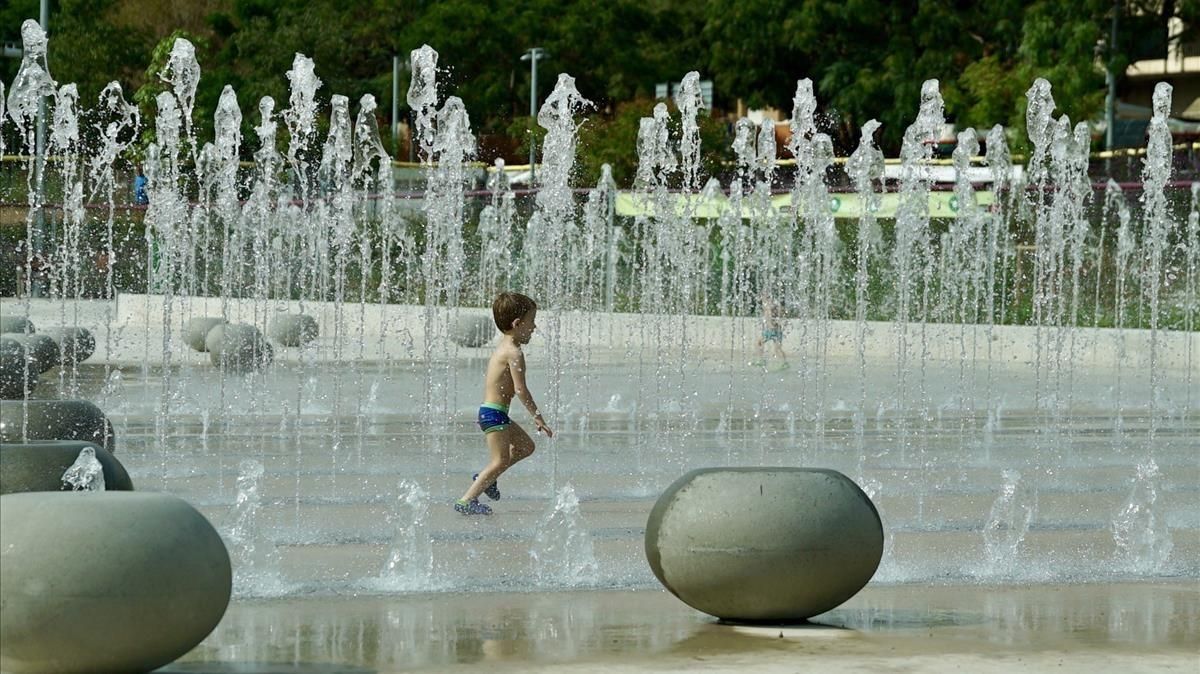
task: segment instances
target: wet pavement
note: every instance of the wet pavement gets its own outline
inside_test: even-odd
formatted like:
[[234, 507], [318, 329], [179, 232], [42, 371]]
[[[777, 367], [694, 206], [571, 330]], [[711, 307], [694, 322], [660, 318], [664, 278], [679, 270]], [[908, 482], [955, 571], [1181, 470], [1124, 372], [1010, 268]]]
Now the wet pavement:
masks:
[[1200, 665], [1200, 582], [1190, 580], [1100, 584], [997, 586], [949, 585], [870, 586], [846, 604], [801, 626], [745, 626], [724, 624], [695, 611], [663, 591], [422, 594], [388, 597], [335, 597], [235, 602], [216, 631], [195, 650], [160, 673], [317, 674], [327, 672], [469, 671], [646, 672], [652, 671], [761, 672], [852, 670], [889, 671], [1006, 671], [1054, 668], [1061, 671], [1197, 671]]

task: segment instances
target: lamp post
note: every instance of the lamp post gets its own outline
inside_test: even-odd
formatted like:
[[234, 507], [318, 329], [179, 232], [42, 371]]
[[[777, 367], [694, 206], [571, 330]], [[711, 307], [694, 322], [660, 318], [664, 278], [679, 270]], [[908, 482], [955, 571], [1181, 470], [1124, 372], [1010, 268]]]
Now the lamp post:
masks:
[[[46, 219], [44, 201], [44, 188], [46, 125], [47, 109], [45, 96], [39, 96], [39, 110], [36, 131], [35, 164], [37, 213], [36, 218], [36, 226], [31, 233], [31, 240], [27, 242], [27, 255], [31, 256], [40, 251], [46, 240]], [[39, 20], [42, 30], [49, 36], [49, 13], [48, 0], [41, 0], [39, 7]], [[32, 267], [32, 257], [28, 259], [26, 270], [28, 278], [30, 296], [41, 296], [33, 280]], [[47, 48], [46, 60], [47, 68], [49, 67], [49, 56]]]
[[1105, 71], [1106, 77], [1106, 90], [1105, 113], [1106, 126], [1105, 135], [1105, 148], [1108, 152], [1113, 150], [1115, 138], [1116, 76], [1113, 66], [1113, 57], [1117, 48], [1118, 25], [1121, 7], [1120, 0], [1114, 0], [1106, 67]]
[[392, 66], [392, 87], [391, 122], [393, 146], [393, 155], [398, 154], [399, 146], [399, 122], [398, 117], [399, 79], [401, 67], [401, 60], [399, 55], [394, 54]]
[[[412, 71], [411, 62], [402, 58], [398, 55], [393, 55], [392, 89], [392, 123], [393, 137], [398, 159], [400, 136], [399, 126], [400, 120], [399, 114], [400, 88], [400, 80], [402, 76], [410, 76]], [[411, 142], [411, 132], [412, 128], [411, 109], [405, 113], [405, 120], [408, 124], [410, 132], [409, 153], [409, 163], [415, 163], [415, 143]]]
[[[43, 147], [45, 140], [46, 128], [46, 106], [45, 97], [39, 97], [39, 107], [38, 124], [36, 134], [36, 142], [37, 170], [40, 177], [43, 165]], [[48, 4], [48, 0], [41, 0], [39, 10], [39, 20], [41, 28], [47, 35], [49, 34], [48, 19], [49, 13]], [[48, 65], [48, 52], [47, 54], [47, 67]]]
[[530, 115], [531, 119], [530, 136], [530, 188], [534, 186], [536, 179], [536, 144], [533, 125], [536, 123], [537, 111], [537, 60], [550, 56], [541, 47], [533, 47], [521, 57], [521, 61], [530, 61], [531, 71]]

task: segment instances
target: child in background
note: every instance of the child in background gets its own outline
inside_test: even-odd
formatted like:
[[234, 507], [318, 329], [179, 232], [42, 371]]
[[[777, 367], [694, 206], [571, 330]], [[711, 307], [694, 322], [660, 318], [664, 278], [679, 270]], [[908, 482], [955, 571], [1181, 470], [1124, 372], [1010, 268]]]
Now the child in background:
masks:
[[759, 296], [762, 308], [762, 332], [755, 346], [755, 359], [750, 365], [764, 367], [766, 363], [764, 352], [764, 347], [767, 342], [774, 342], [774, 353], [782, 362], [781, 369], [786, 369], [788, 365], [787, 358], [782, 348], [783, 327], [781, 319], [781, 311], [779, 306], [770, 295], [764, 293]]

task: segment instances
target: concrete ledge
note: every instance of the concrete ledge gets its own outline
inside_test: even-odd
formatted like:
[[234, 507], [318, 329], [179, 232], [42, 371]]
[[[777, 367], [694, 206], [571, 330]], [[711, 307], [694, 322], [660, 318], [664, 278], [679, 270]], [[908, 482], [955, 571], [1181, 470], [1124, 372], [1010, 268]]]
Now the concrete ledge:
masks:
[[[1056, 351], [1058, 341], [1080, 367], [1143, 367], [1148, 365], [1151, 340], [1150, 330], [1072, 329], [944, 324], [900, 324], [888, 322], [866, 322], [863, 348], [868, 359], [895, 361], [903, 339], [908, 361], [934, 360], [959, 361], [964, 357], [1010, 363], [1036, 363], [1040, 347], [1044, 360]], [[277, 313], [304, 312], [316, 318], [323, 342], [340, 336], [344, 343], [326, 345], [346, 359], [355, 359], [363, 342], [369, 349], [365, 360], [396, 358], [406, 340], [418, 354], [425, 348], [425, 329], [436, 342], [448, 340], [457, 317], [481, 312], [476, 308], [433, 308], [430, 314], [423, 306], [319, 302], [267, 301], [193, 297], [172, 299], [171, 316], [212, 315], [224, 308], [229, 319], [256, 324]], [[652, 349], [664, 338], [680, 344], [685, 336], [691, 349], [715, 351], [745, 350], [759, 337], [760, 325], [757, 317], [690, 316], [561, 311], [539, 310], [540, 340], [556, 337], [565, 346], [581, 348]], [[827, 358], [858, 358], [858, 325], [853, 321], [807, 322], [793, 319], [785, 321], [783, 347], [790, 353], [801, 353], [823, 343]], [[165, 313], [165, 297], [150, 295], [120, 295], [116, 314], [122, 325], [160, 327]], [[1158, 366], [1182, 370], [1187, 364], [1187, 352], [1200, 355], [1200, 333], [1158, 332]], [[161, 329], [152, 339], [161, 344]], [[321, 358], [320, 351], [308, 357]]]
[[472, 348], [477, 348], [487, 345], [498, 333], [494, 320], [490, 315], [474, 313], [465, 313], [457, 318], [451, 330], [450, 337], [452, 341], [461, 346]]
[[[79, 313], [81, 324], [96, 325], [98, 362], [120, 365], [161, 362], [165, 340], [171, 362], [203, 363], [181, 345], [186, 323], [194, 317], [219, 316], [230, 322], [267, 325], [279, 314], [306, 313], [317, 321], [320, 337], [302, 351], [279, 355], [284, 359], [318, 361], [376, 361], [412, 359], [425, 352], [427, 334], [435, 349], [449, 341], [455, 320], [461, 315], [481, 313], [482, 309], [346, 303], [286, 301], [124, 294], [115, 301], [83, 300], [67, 310]], [[1149, 330], [1076, 328], [1072, 329], [1001, 326], [868, 322], [863, 325], [863, 351], [868, 361], [897, 362], [903, 342], [907, 362], [970, 360], [1012, 365], [1070, 361], [1077, 368], [1113, 369], [1119, 365], [1127, 369], [1148, 368], [1152, 336]], [[529, 347], [535, 350], [552, 339], [566, 347], [594, 350], [655, 350], [659, 342], [686, 343], [693, 353], [725, 354], [747, 352], [761, 333], [758, 318], [607, 313], [561, 312], [539, 310], [539, 335]], [[782, 347], [790, 354], [820, 355], [833, 361], [857, 360], [859, 325], [852, 321], [808, 321], [786, 320]], [[1194, 368], [1200, 355], [1200, 332], [1160, 331], [1154, 337], [1157, 343], [1157, 365], [1165, 372]], [[29, 315], [35, 320], [51, 320], [63, 311], [63, 301], [30, 300]], [[25, 314], [25, 300], [0, 299], [4, 313]], [[99, 330], [107, 322], [112, 330]]]

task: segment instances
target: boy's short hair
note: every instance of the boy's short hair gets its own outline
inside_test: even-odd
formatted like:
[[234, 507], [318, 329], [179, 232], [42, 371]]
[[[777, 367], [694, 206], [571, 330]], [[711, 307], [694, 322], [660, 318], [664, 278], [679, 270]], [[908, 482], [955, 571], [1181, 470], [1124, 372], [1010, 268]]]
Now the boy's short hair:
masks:
[[536, 302], [528, 296], [519, 293], [501, 292], [495, 299], [492, 306], [494, 322], [501, 332], [507, 332], [512, 330], [514, 321], [522, 317], [532, 310], [537, 308]]

